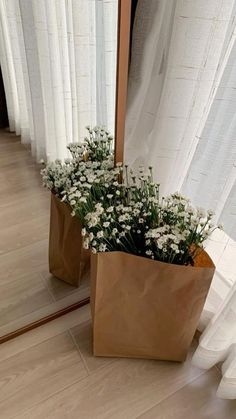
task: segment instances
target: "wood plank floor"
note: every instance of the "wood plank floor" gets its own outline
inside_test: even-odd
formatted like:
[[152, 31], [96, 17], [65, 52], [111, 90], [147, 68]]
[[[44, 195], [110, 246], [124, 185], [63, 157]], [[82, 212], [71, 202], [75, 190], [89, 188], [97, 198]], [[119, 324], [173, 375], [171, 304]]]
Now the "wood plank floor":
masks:
[[0, 336], [4, 335], [84, 298], [88, 296], [89, 292], [88, 279], [79, 290], [51, 276], [48, 272], [48, 243], [49, 221], [50, 193], [43, 188], [40, 173], [41, 166], [36, 164], [28, 149], [20, 143], [20, 137], [0, 129], [0, 192], [1, 196], [0, 205]]
[[0, 346], [0, 419], [137, 419], [232, 419], [236, 417], [236, 401], [229, 401], [217, 399], [215, 394], [220, 378], [220, 374], [217, 368], [207, 371], [200, 370], [191, 365], [191, 356], [196, 344], [194, 344], [187, 360], [184, 364], [149, 360], [119, 359], [93, 357], [91, 349], [91, 332], [90, 311], [88, 305]]

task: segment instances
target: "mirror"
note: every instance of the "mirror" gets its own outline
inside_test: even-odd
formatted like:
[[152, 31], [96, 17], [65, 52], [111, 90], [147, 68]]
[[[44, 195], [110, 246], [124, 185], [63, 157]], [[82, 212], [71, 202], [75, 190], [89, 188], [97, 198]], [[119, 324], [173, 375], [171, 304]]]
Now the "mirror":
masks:
[[[115, 126], [116, 73], [117, 42], [118, 0], [73, 1], [21, 0], [17, 2], [0, 2], [0, 62], [2, 78], [0, 76], [0, 188], [2, 197], [0, 207], [0, 341], [33, 327], [43, 319], [49, 319], [65, 312], [69, 308], [78, 307], [88, 301], [89, 293], [89, 281], [85, 274], [78, 287], [68, 283], [49, 273], [48, 262], [48, 252], [50, 213], [50, 192], [43, 188], [40, 173], [44, 163], [63, 160], [69, 156], [67, 145], [72, 142], [82, 141], [86, 134], [86, 126], [105, 126], [114, 136]], [[57, 245], [60, 244], [60, 235], [57, 235]]]

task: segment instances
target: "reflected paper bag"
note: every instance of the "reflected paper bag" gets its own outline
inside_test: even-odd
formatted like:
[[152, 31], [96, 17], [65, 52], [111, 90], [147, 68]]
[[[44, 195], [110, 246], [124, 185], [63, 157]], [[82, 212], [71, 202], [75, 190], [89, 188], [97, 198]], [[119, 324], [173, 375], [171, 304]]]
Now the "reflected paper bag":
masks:
[[206, 252], [201, 252], [194, 267], [169, 264], [121, 252], [91, 254], [91, 307], [93, 323], [93, 347], [94, 355], [103, 356], [145, 358], [178, 361], [184, 361], [196, 330], [215, 269], [214, 265]]
[[55, 195], [51, 194], [51, 208], [50, 223], [49, 246], [49, 271], [56, 277], [74, 286], [79, 286], [82, 279], [89, 271], [90, 267], [90, 252], [84, 249], [82, 245], [81, 225], [77, 217], [71, 217], [71, 211], [69, 206], [58, 199]]

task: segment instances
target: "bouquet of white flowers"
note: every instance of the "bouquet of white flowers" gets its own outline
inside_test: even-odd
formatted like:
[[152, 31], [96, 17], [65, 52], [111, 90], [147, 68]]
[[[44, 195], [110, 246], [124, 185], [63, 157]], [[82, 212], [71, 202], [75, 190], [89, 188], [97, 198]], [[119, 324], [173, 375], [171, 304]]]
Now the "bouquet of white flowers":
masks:
[[90, 176], [93, 176], [93, 170], [101, 169], [102, 170], [108, 170], [114, 166], [114, 158], [112, 146], [113, 138], [108, 131], [101, 127], [93, 127], [95, 128], [86, 127], [88, 134], [83, 143], [70, 143], [67, 147], [73, 157], [65, 159], [64, 162], [58, 159], [53, 162], [49, 162], [44, 169], [41, 170], [41, 173], [44, 186], [57, 196], [64, 201], [66, 201], [67, 196], [66, 192], [75, 186], [77, 190], [80, 185], [80, 180], [85, 169], [89, 170]]
[[[152, 177], [152, 167], [149, 168], [149, 173], [145, 174], [142, 167], [136, 176], [133, 172], [129, 173], [125, 166], [125, 175], [121, 177], [123, 170], [122, 166], [110, 171], [110, 177], [101, 181], [97, 176], [90, 187], [93, 191], [93, 199], [82, 197], [78, 200], [68, 198], [75, 213], [79, 215], [83, 220], [84, 227], [82, 231], [84, 238], [84, 245], [86, 249], [91, 248], [93, 253], [109, 251], [121, 251], [169, 263], [181, 265], [194, 265], [194, 259], [202, 248], [204, 242], [216, 227], [212, 223], [213, 211], [206, 212], [202, 209], [193, 207], [187, 198], [178, 193], [173, 194], [165, 198], [159, 199], [159, 184], [154, 183]], [[118, 179], [123, 179], [119, 183]]]

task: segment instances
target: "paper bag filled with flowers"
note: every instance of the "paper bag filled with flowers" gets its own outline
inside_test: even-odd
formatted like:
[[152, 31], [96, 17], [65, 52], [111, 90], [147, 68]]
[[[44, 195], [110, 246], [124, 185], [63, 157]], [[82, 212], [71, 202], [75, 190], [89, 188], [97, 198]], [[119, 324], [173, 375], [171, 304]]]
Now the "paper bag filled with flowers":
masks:
[[177, 192], [165, 198], [159, 199], [159, 186], [152, 181], [152, 168], [146, 177], [141, 169], [139, 176], [129, 175], [126, 167], [124, 181], [119, 181], [107, 186], [107, 192], [99, 203], [87, 203], [87, 212], [84, 216], [84, 247], [92, 249], [91, 266], [91, 306], [93, 322], [93, 350], [95, 355], [101, 356], [145, 358], [179, 361], [184, 361], [198, 324], [215, 269], [213, 262], [203, 249], [203, 243], [214, 229], [211, 221], [213, 213], [193, 208], [188, 200]]
[[43, 179], [43, 183], [51, 192], [51, 206], [50, 221], [49, 244], [49, 271], [56, 277], [74, 286], [79, 286], [82, 280], [88, 273], [90, 269], [90, 251], [83, 248], [82, 244], [81, 227], [81, 223], [79, 217], [74, 217], [73, 206], [77, 200], [81, 205], [92, 192], [91, 187], [95, 178], [101, 178], [100, 171], [108, 171], [113, 168], [113, 161], [112, 138], [108, 131], [102, 128], [96, 127], [92, 129], [87, 127], [88, 134], [83, 143], [72, 143], [68, 145], [68, 149], [71, 154], [71, 158], [65, 159], [65, 162], [58, 160], [48, 163], [46, 167], [41, 171]]

